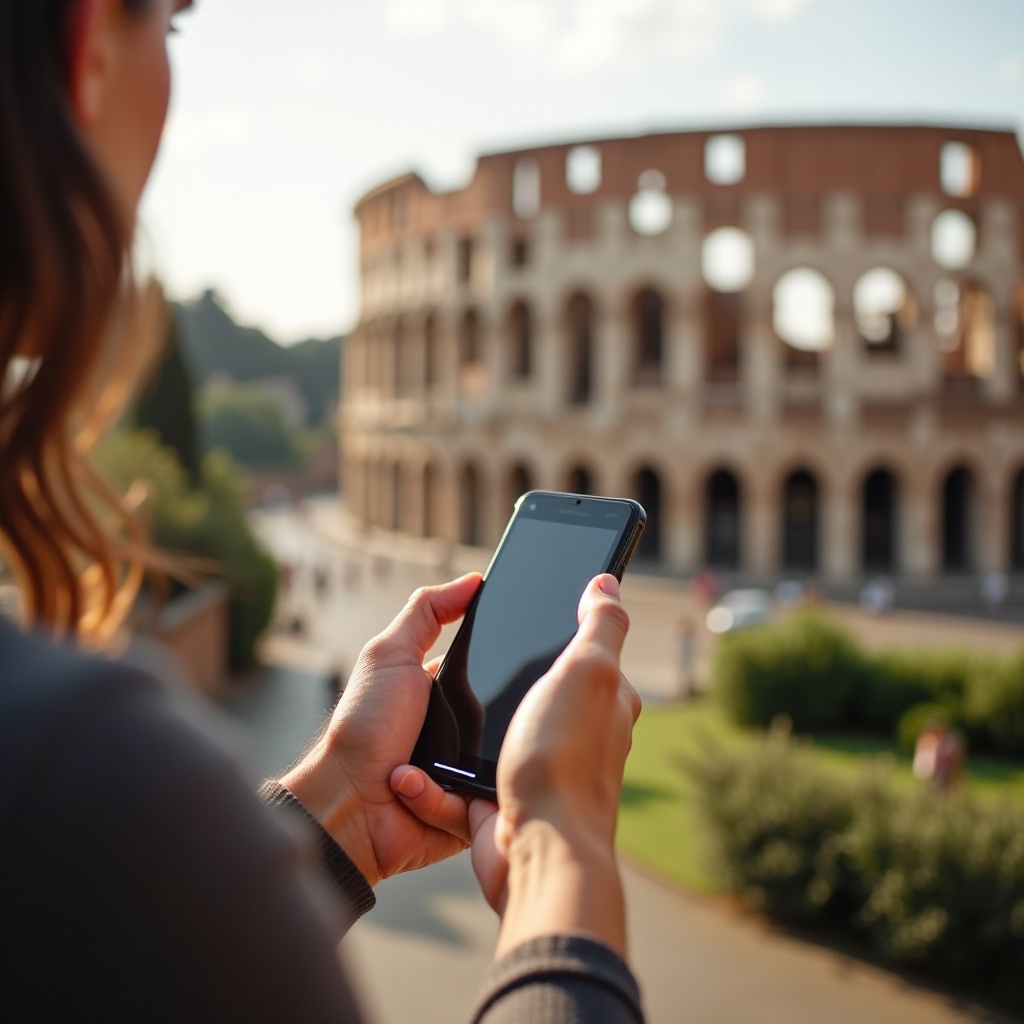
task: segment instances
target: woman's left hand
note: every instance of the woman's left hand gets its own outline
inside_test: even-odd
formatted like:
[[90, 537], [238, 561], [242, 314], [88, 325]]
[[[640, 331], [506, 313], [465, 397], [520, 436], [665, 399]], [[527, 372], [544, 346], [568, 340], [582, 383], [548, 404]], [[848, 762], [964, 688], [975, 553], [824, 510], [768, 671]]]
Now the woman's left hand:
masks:
[[425, 665], [426, 656], [438, 638], [443, 626], [462, 618], [479, 584], [481, 576], [474, 572], [452, 582], [416, 591], [392, 624], [364, 647], [324, 735], [281, 781], [327, 829], [372, 885], [391, 875], [431, 864], [462, 851], [470, 844], [466, 800], [446, 791], [419, 769], [407, 765], [424, 720], [436, 664]]

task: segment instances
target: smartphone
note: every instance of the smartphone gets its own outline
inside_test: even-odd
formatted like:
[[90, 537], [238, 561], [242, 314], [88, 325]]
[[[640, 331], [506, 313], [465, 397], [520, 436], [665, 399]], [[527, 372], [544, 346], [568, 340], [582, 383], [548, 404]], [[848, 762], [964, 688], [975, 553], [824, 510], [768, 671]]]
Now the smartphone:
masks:
[[479, 588], [438, 671], [432, 687], [426, 719], [410, 760], [446, 788], [495, 799], [495, 766], [510, 719], [527, 691], [550, 667], [577, 631], [577, 606], [590, 579], [607, 571], [620, 579], [643, 530], [647, 515], [640, 504], [632, 500], [533, 490], [520, 497]]

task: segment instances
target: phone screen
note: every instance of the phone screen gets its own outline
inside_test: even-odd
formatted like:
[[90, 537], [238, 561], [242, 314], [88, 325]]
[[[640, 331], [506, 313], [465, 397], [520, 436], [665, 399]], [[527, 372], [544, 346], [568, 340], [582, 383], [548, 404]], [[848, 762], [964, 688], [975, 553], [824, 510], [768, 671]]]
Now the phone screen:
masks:
[[589, 581], [600, 572], [620, 570], [642, 511], [631, 502], [553, 494], [530, 494], [523, 498], [437, 676], [426, 721], [413, 761], [447, 784], [454, 782], [462, 788], [489, 791], [493, 786], [495, 765], [509, 721], [529, 687], [546, 672], [575, 634], [577, 605]]

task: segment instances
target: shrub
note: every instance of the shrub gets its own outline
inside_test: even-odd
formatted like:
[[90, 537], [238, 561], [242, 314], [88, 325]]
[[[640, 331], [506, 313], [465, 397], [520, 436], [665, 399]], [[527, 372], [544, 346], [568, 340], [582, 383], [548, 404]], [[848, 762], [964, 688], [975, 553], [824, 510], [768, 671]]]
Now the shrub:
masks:
[[899, 748], [908, 754], [914, 751], [918, 738], [928, 723], [936, 722], [948, 729], [956, 724], [947, 706], [933, 703], [921, 703], [910, 708], [899, 720], [896, 730], [896, 738]]
[[778, 715], [786, 715], [798, 731], [831, 730], [850, 724], [855, 697], [869, 666], [853, 638], [822, 613], [811, 610], [796, 614], [779, 625], [754, 628], [727, 635], [717, 647], [714, 665], [714, 691], [731, 719], [738, 724], [766, 726]]
[[151, 518], [151, 535], [155, 544], [165, 550], [202, 558], [211, 562], [230, 586], [228, 665], [236, 671], [252, 663], [257, 640], [270, 621], [276, 596], [277, 572], [274, 561], [261, 546], [246, 521], [242, 488], [229, 457], [217, 451], [203, 461], [199, 485], [191, 491], [174, 452], [161, 446], [153, 433], [124, 431], [105, 438], [96, 455], [98, 467], [119, 491], [125, 492], [135, 481], [144, 480], [150, 491], [145, 508]]
[[902, 715], [918, 703], [941, 704], [952, 721], [960, 722], [963, 716], [962, 707], [967, 684], [979, 659], [978, 655], [963, 650], [927, 651], [899, 651], [883, 651], [873, 657], [857, 697], [856, 720], [865, 729], [879, 733], [892, 733]]
[[968, 683], [965, 704], [965, 718], [972, 731], [979, 734], [986, 745], [1005, 755], [1024, 758], [1024, 648], [1014, 656], [998, 662], [992, 659], [978, 662]]
[[885, 763], [871, 765], [855, 780], [831, 776], [811, 749], [776, 732], [731, 752], [709, 749], [700, 763], [687, 765], [697, 782], [698, 804], [709, 829], [709, 848], [716, 858], [715, 870], [725, 887], [763, 911], [788, 918], [823, 919], [854, 929], [882, 960], [897, 966], [913, 965], [986, 990], [1017, 1006], [1024, 1006], [1024, 976], [1019, 969], [1024, 953], [1024, 808], [924, 790], [896, 791], [890, 786]]
[[725, 756], [710, 749], [700, 762], [687, 762], [687, 768], [697, 780], [698, 806], [709, 826], [709, 867], [726, 890], [740, 895], [749, 905], [768, 913], [791, 919], [810, 919], [824, 914], [835, 887], [822, 884], [816, 860], [831, 839], [849, 826], [852, 815], [851, 796], [836, 779], [817, 770], [817, 760], [811, 750], [792, 744], [785, 732], [775, 728], [767, 737], [754, 743], [742, 754]]

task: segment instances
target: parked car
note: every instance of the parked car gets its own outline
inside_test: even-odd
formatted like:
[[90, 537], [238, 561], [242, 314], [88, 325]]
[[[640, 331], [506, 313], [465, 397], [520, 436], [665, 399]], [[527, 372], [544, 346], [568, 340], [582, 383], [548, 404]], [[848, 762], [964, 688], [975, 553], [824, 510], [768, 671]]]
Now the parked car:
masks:
[[741, 589], [726, 593], [708, 613], [705, 622], [709, 631], [716, 634], [725, 634], [735, 630], [765, 623], [774, 617], [774, 603], [771, 593], [762, 589]]

